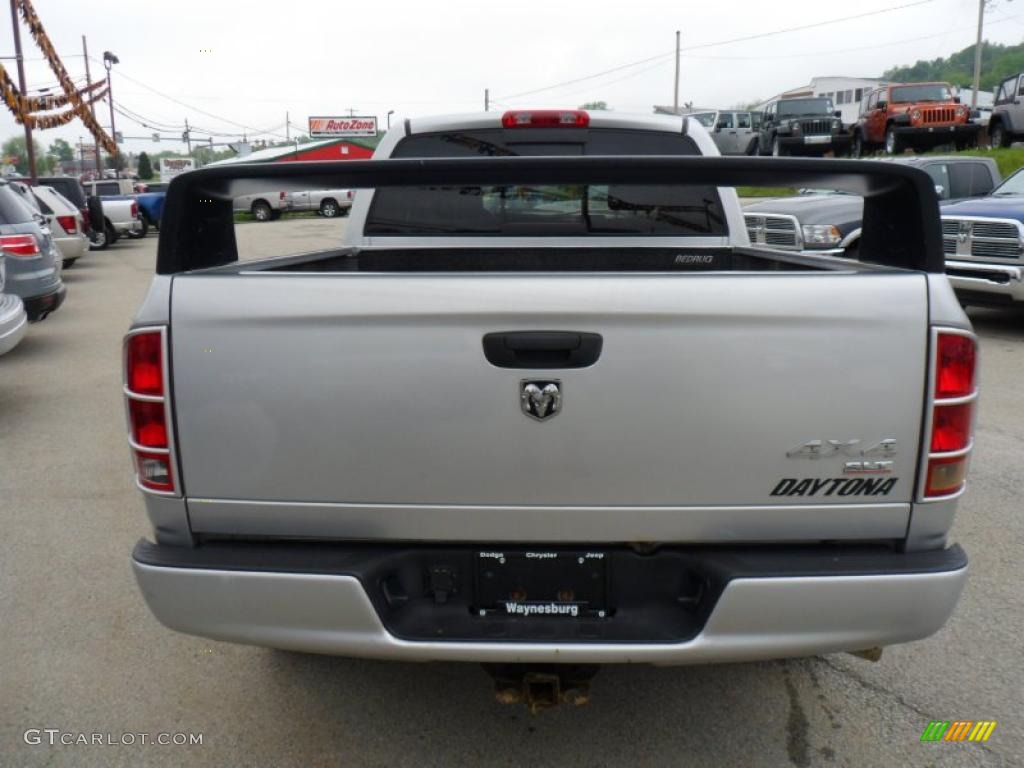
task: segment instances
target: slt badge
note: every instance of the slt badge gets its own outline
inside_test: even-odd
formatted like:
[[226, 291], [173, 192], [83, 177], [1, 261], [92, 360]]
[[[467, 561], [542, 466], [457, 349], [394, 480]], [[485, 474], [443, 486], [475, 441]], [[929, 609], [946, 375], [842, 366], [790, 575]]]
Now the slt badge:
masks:
[[520, 402], [522, 411], [528, 416], [539, 421], [543, 421], [555, 416], [561, 409], [562, 401], [561, 380], [521, 380], [520, 385]]

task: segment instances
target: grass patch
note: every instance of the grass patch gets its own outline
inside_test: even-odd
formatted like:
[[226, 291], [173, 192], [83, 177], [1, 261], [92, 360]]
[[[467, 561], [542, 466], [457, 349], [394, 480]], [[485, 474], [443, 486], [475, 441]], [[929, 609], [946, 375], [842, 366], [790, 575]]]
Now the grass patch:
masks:
[[1024, 166], [1024, 148], [1012, 148], [981, 148], [964, 150], [959, 152], [940, 152], [927, 154], [958, 155], [984, 157], [994, 159], [1004, 179]]
[[[320, 216], [319, 211], [303, 211], [299, 212], [290, 212], [282, 214], [281, 219], [308, 218], [316, 218]], [[234, 212], [233, 217], [235, 223], [257, 222], [257, 220], [251, 213], [239, 212]]]
[[790, 188], [751, 187], [742, 186], [736, 188], [738, 196], [742, 198], [765, 197], [786, 197], [796, 195], [796, 188]]

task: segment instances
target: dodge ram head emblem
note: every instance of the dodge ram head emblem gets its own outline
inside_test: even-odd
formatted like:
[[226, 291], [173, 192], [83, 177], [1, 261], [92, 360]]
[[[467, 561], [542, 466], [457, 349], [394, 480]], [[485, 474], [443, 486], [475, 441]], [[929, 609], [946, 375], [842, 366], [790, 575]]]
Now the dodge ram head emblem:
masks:
[[547, 420], [557, 414], [561, 409], [562, 397], [560, 380], [521, 380], [520, 385], [520, 402], [522, 411], [528, 416], [539, 421]]
[[958, 239], [961, 244], [966, 244], [971, 234], [972, 228], [972, 224], [968, 221], [960, 221], [958, 227]]

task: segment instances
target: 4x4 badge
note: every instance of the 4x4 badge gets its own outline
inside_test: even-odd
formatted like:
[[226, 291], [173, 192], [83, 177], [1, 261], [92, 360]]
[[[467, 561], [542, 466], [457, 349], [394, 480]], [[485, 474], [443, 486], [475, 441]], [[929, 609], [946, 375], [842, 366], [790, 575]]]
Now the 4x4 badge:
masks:
[[561, 380], [521, 380], [520, 385], [520, 402], [522, 411], [528, 416], [539, 421], [547, 420], [555, 415], [561, 410], [562, 401]]

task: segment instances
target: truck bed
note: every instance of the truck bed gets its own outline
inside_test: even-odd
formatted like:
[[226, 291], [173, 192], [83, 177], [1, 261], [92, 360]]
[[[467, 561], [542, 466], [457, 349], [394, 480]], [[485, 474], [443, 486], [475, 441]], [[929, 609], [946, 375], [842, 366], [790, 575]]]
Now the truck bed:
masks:
[[578, 273], [659, 272], [667, 273], [800, 271], [821, 272], [851, 272], [892, 271], [881, 265], [840, 258], [821, 258], [751, 247], [628, 247], [604, 246], [582, 247], [506, 247], [477, 248], [362, 248], [352, 247], [250, 260], [241, 252], [239, 262], [205, 270], [206, 273], [280, 272], [301, 273], [372, 273], [395, 272], [405, 273], [498, 272], [574, 272]]

